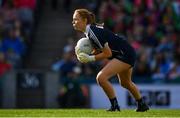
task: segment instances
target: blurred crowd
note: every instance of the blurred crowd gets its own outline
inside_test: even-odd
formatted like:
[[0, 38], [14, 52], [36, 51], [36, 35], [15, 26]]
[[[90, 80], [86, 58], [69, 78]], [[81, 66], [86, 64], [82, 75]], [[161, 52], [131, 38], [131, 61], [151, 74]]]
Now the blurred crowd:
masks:
[[[98, 23], [104, 23], [104, 27], [105, 27], [120, 35], [126, 35], [129, 42], [135, 49], [137, 53], [137, 60], [134, 71], [133, 78], [135, 81], [146, 82], [155, 82], [160, 83], [176, 81], [180, 81], [180, 42], [179, 38], [180, 24], [180, 0], [74, 0], [76, 1], [68, 0], [63, 1], [64, 8], [67, 14], [73, 12], [73, 5], [74, 3], [76, 8], [86, 8], [94, 12]], [[8, 70], [22, 68], [23, 64], [22, 60], [26, 55], [31, 44], [36, 27], [39, 10], [43, 0], [0, 0], [0, 75], [1, 75]], [[94, 78], [98, 72], [108, 61], [108, 60], [99, 61], [87, 64], [83, 64], [78, 62], [74, 53], [74, 48], [78, 39], [85, 36], [80, 33], [74, 33], [73, 36], [68, 38], [68, 42], [63, 51], [63, 55], [52, 63], [51, 69], [55, 71], [60, 71], [62, 78], [74, 78], [86, 76], [87, 79], [80, 79], [80, 83], [85, 82], [91, 83], [96, 81]], [[52, 6], [54, 10], [59, 6], [54, 6], [57, 0], [52, 0]], [[137, 78], [143, 78], [141, 79], [135, 79]]]
[[180, 76], [180, 63], [179, 54], [180, 54], [179, 50], [180, 42], [179, 38], [180, 24], [180, 0], [155, 0], [157, 1], [151, 0], [110, 0], [102, 3], [99, 10], [99, 16], [100, 20], [104, 21], [106, 26], [113, 31], [119, 34], [123, 34], [127, 36], [128, 40], [131, 44], [136, 50], [138, 56], [137, 61], [135, 68], [134, 76], [141, 77], [150, 77], [154, 80], [159, 81], [164, 81], [165, 78], [170, 79], [175, 79]]
[[0, 0], [0, 76], [1, 76], [8, 70], [13, 69], [17, 69], [22, 68], [23, 64], [22, 65], [23, 59], [26, 55], [30, 45], [31, 44], [36, 25], [36, 19], [38, 16], [38, 11], [40, 7], [40, 4], [41, 0]]
[[[104, 27], [105, 27], [120, 35], [126, 35], [130, 43], [135, 49], [137, 53], [137, 60], [134, 71], [133, 78], [135, 81], [142, 82], [165, 83], [176, 82], [180, 82], [180, 38], [179, 34], [180, 30], [180, 0], [85, 0], [77, 0], [78, 8], [86, 8], [94, 12], [99, 23], [104, 23]], [[81, 76], [86, 76], [86, 82], [93, 82], [97, 80], [87, 79], [96, 75], [98, 71], [106, 64], [108, 60], [101, 61], [88, 64], [82, 64], [78, 62], [75, 56], [74, 51], [74, 47], [78, 39], [84, 36], [84, 34], [76, 33], [75, 37], [71, 37], [67, 39], [68, 41], [67, 45], [64, 48], [64, 53], [61, 59], [55, 62], [52, 66], [52, 70], [56, 71], [60, 70], [62, 75], [66, 77], [68, 76], [72, 76], [72, 74], [78, 74]]]
[[[134, 69], [133, 78], [135, 82], [144, 83], [180, 83], [180, 9], [180, 0], [63, 0], [63, 8], [67, 14], [72, 13], [74, 8], [86, 8], [95, 13], [97, 22], [104, 23], [104, 27], [120, 35], [126, 35], [129, 43], [133, 46], [137, 53], [137, 61]], [[40, 10], [44, 0], [0, 0], [0, 78], [7, 70], [23, 68], [23, 59], [26, 55], [31, 45], [32, 41], [39, 17]], [[84, 84], [95, 83], [96, 81], [96, 75], [100, 69], [106, 65], [109, 60], [98, 61], [86, 64], [83, 64], [78, 61], [74, 52], [74, 48], [78, 39], [85, 36], [84, 34], [77, 32], [73, 32], [73, 36], [69, 36], [67, 39], [67, 43], [64, 47], [63, 54], [52, 63], [51, 70], [58, 72], [60, 72], [60, 80], [62, 85], [59, 91], [58, 101], [61, 107], [74, 107], [87, 106], [88, 102], [88, 88]], [[59, 0], [51, 0], [51, 6], [53, 10], [57, 10]], [[112, 81], [117, 81], [117, 79], [112, 79]]]

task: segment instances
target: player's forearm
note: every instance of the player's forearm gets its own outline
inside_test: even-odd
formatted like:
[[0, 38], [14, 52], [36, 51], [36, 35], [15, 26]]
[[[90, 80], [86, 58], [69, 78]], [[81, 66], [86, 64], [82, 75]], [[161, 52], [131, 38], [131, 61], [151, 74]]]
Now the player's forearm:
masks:
[[108, 43], [105, 43], [104, 48], [100, 51], [102, 52], [96, 55], [95, 56], [95, 60], [100, 60], [108, 58], [112, 56], [112, 52], [109, 46], [108, 47]]
[[101, 53], [100, 53], [96, 55], [95, 56], [95, 60], [101, 60], [107, 58], [108, 58], [105, 54]]
[[107, 49], [109, 50], [105, 50], [100, 53], [96, 55], [95, 56], [95, 60], [100, 60], [108, 58], [112, 56], [112, 54], [111, 50]]
[[92, 53], [90, 54], [95, 55], [96, 55], [100, 53], [101, 53], [101, 51], [96, 49], [93, 49]]

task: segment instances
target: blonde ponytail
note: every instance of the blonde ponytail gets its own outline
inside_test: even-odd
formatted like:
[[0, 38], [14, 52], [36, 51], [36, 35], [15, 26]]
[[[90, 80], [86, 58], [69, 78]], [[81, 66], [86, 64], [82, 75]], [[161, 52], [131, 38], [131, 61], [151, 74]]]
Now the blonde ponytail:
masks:
[[100, 24], [96, 23], [96, 21], [95, 14], [86, 9], [76, 9], [75, 12], [78, 12], [81, 17], [81, 18], [86, 19], [87, 19], [87, 24], [98, 25], [98, 26], [102, 26], [105, 24]]

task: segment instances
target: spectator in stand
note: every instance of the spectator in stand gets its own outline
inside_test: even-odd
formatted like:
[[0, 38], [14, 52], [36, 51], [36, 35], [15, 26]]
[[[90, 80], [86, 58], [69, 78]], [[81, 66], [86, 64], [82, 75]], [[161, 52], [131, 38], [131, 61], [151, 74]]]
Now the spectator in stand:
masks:
[[36, 0], [14, 0], [15, 7], [18, 9], [18, 16], [21, 22], [22, 22], [24, 34], [25, 38], [29, 39], [31, 36], [32, 31], [34, 23], [34, 12], [36, 8]]
[[61, 81], [63, 85], [61, 87], [58, 95], [57, 98], [59, 105], [62, 108], [71, 108], [86, 107], [86, 104], [87, 100], [85, 96], [88, 93], [84, 93], [83, 90], [83, 86], [81, 84], [81, 75], [80, 77], [81, 69], [79, 67], [75, 66], [68, 74], [68, 75], [63, 77], [63, 81]]
[[174, 50], [173, 48], [172, 51], [173, 49], [174, 59], [175, 61], [173, 66], [169, 72], [168, 75], [168, 81], [170, 82], [175, 80], [175, 82], [178, 78], [180, 82], [180, 40], [177, 39], [175, 42]]
[[69, 50], [69, 49], [63, 53], [62, 59], [59, 60], [52, 64], [52, 67], [51, 67], [53, 71], [60, 72], [61, 76], [62, 77], [68, 76], [67, 75], [68, 73], [72, 71], [73, 67], [75, 67], [77, 62], [74, 60], [74, 55], [73, 57], [74, 53], [73, 54], [72, 50]]
[[159, 66], [157, 65], [154, 70], [153, 75], [152, 73], [152, 78], [153, 82], [158, 84], [161, 83], [165, 83], [166, 79], [165, 81], [166, 77], [165, 73], [161, 72], [161, 70]]
[[166, 76], [168, 74], [172, 67], [172, 63], [173, 65], [172, 61], [167, 58], [164, 52], [157, 52], [156, 56], [155, 54], [156, 57], [152, 60], [151, 65], [151, 67], [154, 67], [152, 65], [154, 65], [155, 68], [152, 68], [153, 71], [153, 72], [160, 73], [164, 74]]
[[26, 51], [26, 46], [23, 41], [20, 35], [20, 31], [18, 30], [13, 29], [15, 28], [10, 28], [9, 30], [8, 28], [7, 35], [3, 38], [2, 43], [2, 50], [5, 54], [7, 57], [7, 58], [12, 64], [14, 68], [18, 68], [22, 65], [21, 64], [22, 55], [23, 57]]
[[142, 53], [137, 60], [137, 64], [136, 62], [137, 66], [136, 64], [135, 69], [134, 73], [136, 73], [134, 75], [138, 77], [142, 77], [146, 78], [150, 76], [151, 76], [151, 72], [149, 63], [148, 62], [149, 58], [148, 60], [148, 57], [146, 53]]
[[12, 68], [11, 64], [10, 64], [6, 61], [5, 56], [3, 52], [0, 52], [0, 77], [1, 77], [8, 71]]
[[178, 79], [180, 82], [180, 63], [179, 62], [175, 62], [173, 66], [169, 72], [168, 75], [168, 79], [169, 81], [173, 81]]
[[172, 3], [173, 9], [178, 16], [180, 16], [180, 1], [178, 0], [172, 0]]
[[16, 9], [12, 0], [7, 0], [4, 4], [4, 5], [0, 10], [3, 16], [3, 22], [5, 25], [5, 27], [8, 27], [13, 25], [14, 21], [18, 19], [18, 14]]
[[174, 51], [173, 50], [174, 55], [174, 59], [179, 63], [180, 63], [180, 40], [178, 38], [175, 42], [175, 45], [173, 49]]
[[152, 47], [156, 47], [158, 45], [158, 41], [156, 37], [155, 38], [155, 33], [156, 31], [155, 26], [149, 25], [148, 24], [146, 34], [143, 41], [144, 45], [146, 45]]
[[166, 35], [165, 35], [163, 36], [162, 36], [159, 42], [159, 44], [156, 48], [156, 51], [160, 52], [160, 51], [164, 52], [162, 51], [167, 52], [173, 53], [171, 52], [173, 49], [174, 41], [171, 41], [170, 37]]

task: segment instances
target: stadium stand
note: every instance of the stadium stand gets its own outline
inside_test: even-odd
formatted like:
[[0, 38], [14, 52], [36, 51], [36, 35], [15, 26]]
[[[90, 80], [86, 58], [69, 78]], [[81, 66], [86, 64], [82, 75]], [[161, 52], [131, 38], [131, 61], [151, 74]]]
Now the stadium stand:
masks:
[[[40, 99], [45, 99], [43, 95], [47, 95], [43, 91], [51, 89], [48, 85], [55, 85], [56, 82], [49, 84], [52, 76], [49, 76], [49, 71], [58, 73], [59, 84], [60, 88], [57, 98], [60, 107], [88, 107], [87, 103], [73, 104], [72, 99], [87, 99], [89, 96], [88, 89], [84, 85], [91, 85], [92, 83], [96, 83], [95, 77], [98, 71], [106, 64], [108, 60], [99, 61], [87, 64], [83, 64], [77, 61], [74, 51], [74, 47], [78, 39], [84, 36], [84, 34], [74, 31], [72, 27], [72, 15], [75, 8], [86, 8], [92, 11], [96, 14], [98, 23], [104, 23], [104, 27], [109, 29], [118, 34], [122, 34], [127, 36], [130, 43], [136, 49], [137, 55], [137, 60], [133, 75], [133, 80], [137, 83], [154, 85], [155, 84], [175, 84], [180, 83], [180, 4], [180, 0], [98, 0], [19, 0], [0, 0], [0, 93], [1, 94], [1, 86], [3, 79], [1, 79], [10, 70], [14, 70], [15, 72], [24, 71], [20, 74], [25, 81], [27, 74], [29, 80], [33, 79], [41, 83], [43, 87], [37, 89], [46, 89], [39, 92], [43, 94], [35, 93], [38, 91], [33, 91], [31, 87], [35, 85], [30, 85], [30, 94], [24, 91], [26, 88], [15, 86], [15, 81], [24, 83], [24, 81], [19, 81], [15, 73], [10, 76], [8, 81], [15, 78], [14, 83], [10, 83], [24, 92], [22, 95], [18, 94], [20, 99], [18, 103], [23, 106], [21, 99], [24, 100], [25, 107], [36, 107], [25, 101], [24, 96], [28, 94], [32, 101], [37, 98], [32, 98], [37, 94], [44, 107], [48, 103], [44, 103]], [[76, 94], [69, 100], [66, 101], [67, 95], [72, 92]], [[43, 72], [41, 77], [39, 78], [37, 69]], [[111, 82], [117, 83], [117, 79], [114, 77]], [[25, 74], [26, 70], [33, 70], [32, 75], [29, 71]], [[0, 95], [0, 96], [0, 101], [6, 100]], [[4, 102], [0, 102], [0, 107], [3, 106]], [[63, 104], [62, 99], [63, 98], [67, 104]], [[80, 94], [81, 98], [75, 95]], [[44, 75], [49, 79], [44, 79]], [[76, 89], [72, 89], [73, 84]], [[49, 93], [54, 93], [50, 91]]]
[[[137, 61], [134, 72], [134, 78], [138, 77], [151, 79], [151, 82], [167, 82], [176, 80], [180, 76], [179, 53], [179, 45], [180, 15], [179, 8], [180, 4], [179, 0], [166, 1], [168, 0], [160, 1], [154, 1], [150, 0], [146, 2], [139, 0], [109, 0], [105, 1], [99, 0], [90, 0], [84, 1], [80, 0], [70, 1], [55, 1], [57, 6], [53, 6], [53, 1], [43, 0], [4, 0], [1, 2], [0, 17], [1, 32], [0, 47], [1, 53], [5, 54], [6, 61], [15, 69], [23, 68], [32, 69], [39, 69], [50, 70], [52, 65], [58, 57], [59, 61], [63, 58], [61, 54], [64, 53], [71, 53], [72, 59], [76, 65], [81, 67], [83, 71], [87, 69], [87, 73], [93, 73], [92, 75], [96, 74], [98, 69], [94, 71], [94, 67], [103, 66], [107, 62], [97, 62], [86, 65], [80, 64], [75, 58], [73, 47], [78, 39], [84, 35], [74, 32], [71, 25], [72, 13], [75, 8], [80, 8], [84, 7], [94, 11], [99, 22], [104, 22], [104, 26], [118, 34], [123, 34], [127, 36], [129, 41], [136, 50], [137, 54]], [[57, 65], [56, 71], [59, 68], [59, 72], [61, 68]], [[68, 42], [69, 38], [72, 41]], [[69, 52], [66, 50], [72, 50]], [[42, 14], [40, 18], [40, 13]]]
[[[135, 66], [134, 73], [133, 77], [135, 82], [144, 83], [173, 83], [178, 82], [179, 78], [180, 78], [179, 49], [180, 13], [179, 15], [180, 4], [180, 0], [166, 1], [168, 0], [160, 1], [156, 1], [148, 0], [150, 1], [134, 0], [109, 0], [105, 1], [99, 0], [96, 1], [90, 0], [85, 1], [81, 0], [77, 0], [73, 2], [74, 6], [71, 11], [76, 8], [88, 8], [96, 14], [97, 18], [100, 23], [104, 22], [104, 26], [109, 29], [119, 34], [123, 34], [127, 36], [128, 40], [131, 44], [136, 50], [137, 54], [137, 62]], [[73, 57], [72, 60], [76, 61], [77, 65], [81, 67], [83, 71], [82, 73], [84, 74], [86, 73], [84, 68], [88, 65], [88, 73], [93, 73], [93, 75], [96, 75], [98, 69], [99, 69], [105, 64], [107, 60], [103, 62], [98, 62], [86, 65], [80, 63]], [[75, 44], [76, 40], [84, 36], [80, 33], [75, 33], [77, 34], [69, 36], [74, 40], [74, 46]], [[65, 50], [69, 44], [64, 47], [64, 51]], [[95, 66], [97, 69], [94, 73], [94, 68]], [[73, 50], [71, 54], [73, 55]], [[62, 70], [59, 68], [60, 72]]]

